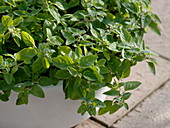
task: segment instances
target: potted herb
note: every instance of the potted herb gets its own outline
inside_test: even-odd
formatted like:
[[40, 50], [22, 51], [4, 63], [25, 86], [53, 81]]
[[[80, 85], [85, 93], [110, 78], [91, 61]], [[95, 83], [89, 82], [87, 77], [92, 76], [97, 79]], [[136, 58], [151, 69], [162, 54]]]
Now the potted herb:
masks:
[[[77, 112], [83, 115], [86, 111], [91, 115], [95, 115], [98, 107], [100, 116], [108, 111], [111, 115], [123, 106], [128, 110], [128, 105], [125, 101], [132, 95], [129, 91], [138, 87], [141, 83], [137, 81], [122, 82], [122, 78], [126, 78], [130, 75], [131, 67], [142, 61], [146, 61], [152, 73], [155, 73], [155, 68], [156, 60], [152, 57], [156, 54], [149, 50], [143, 39], [144, 34], [151, 28], [155, 32], [160, 35], [158, 25], [161, 21], [157, 15], [153, 13], [150, 6], [151, 0], [26, 0], [2, 0], [0, 3], [0, 86], [0, 100], [7, 103], [0, 103], [0, 111], [6, 113], [10, 102], [15, 108], [22, 110], [27, 107], [28, 111], [33, 111], [29, 105], [25, 106], [14, 106], [15, 103], [11, 102], [10, 98], [16, 101], [16, 105], [28, 104], [28, 101], [37, 103], [37, 99], [32, 98], [28, 100], [29, 95], [45, 98], [44, 90], [49, 95], [60, 93], [66, 94], [62, 98], [80, 101], [82, 101]], [[96, 92], [105, 87], [110, 88], [104, 92], [104, 96], [114, 96], [112, 101], [107, 100], [103, 101], [95, 96]], [[59, 104], [57, 96], [50, 100], [47, 99], [44, 101], [39, 98], [40, 102], [46, 102], [47, 106], [54, 103]], [[41, 114], [40, 110], [43, 105], [37, 105], [37, 115]], [[39, 128], [44, 121], [39, 120]], [[4, 119], [9, 118], [1, 115], [0, 119]], [[48, 118], [48, 110], [44, 118]], [[35, 118], [26, 118], [25, 122], [29, 120]], [[57, 117], [50, 115], [53, 119]], [[1, 122], [0, 125], [7, 126]], [[59, 86], [57, 83], [61, 81]], [[46, 91], [52, 88], [51, 91]], [[62, 104], [61, 107], [66, 105]], [[12, 110], [8, 113], [11, 114]], [[19, 128], [18, 124], [16, 127]]]

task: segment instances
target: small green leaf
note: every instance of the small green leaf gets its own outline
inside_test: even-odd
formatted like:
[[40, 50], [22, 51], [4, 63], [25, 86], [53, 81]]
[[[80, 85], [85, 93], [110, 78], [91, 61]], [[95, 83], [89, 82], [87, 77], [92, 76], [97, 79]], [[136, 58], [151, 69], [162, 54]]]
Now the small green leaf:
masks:
[[88, 67], [92, 65], [97, 59], [98, 57], [95, 55], [88, 55], [90, 56], [85, 56], [81, 58], [80, 57], [79, 65], [82, 67]]
[[44, 91], [38, 86], [33, 86], [31, 90], [31, 94], [35, 96], [40, 98], [44, 98], [45, 96]]
[[130, 99], [129, 98], [131, 95], [131, 93], [129, 92], [125, 93], [124, 93], [122, 97], [123, 99], [124, 100]]
[[95, 68], [91, 68], [91, 69], [84, 71], [83, 74], [84, 78], [85, 78], [90, 81], [97, 81], [101, 83], [103, 82], [102, 79], [102, 77]]
[[118, 70], [119, 77], [121, 78], [125, 78], [129, 76], [130, 74], [131, 68], [130, 61], [127, 59], [123, 61], [120, 66]]
[[98, 62], [99, 67], [100, 66], [105, 65], [106, 61], [106, 59], [100, 59]]
[[3, 56], [0, 55], [0, 65], [2, 65], [4, 60], [3, 61]]
[[69, 79], [67, 78], [71, 77], [70, 73], [66, 70], [58, 70], [55, 75], [56, 78], [61, 79]]
[[75, 37], [71, 36], [67, 38], [69, 39], [66, 40], [66, 45], [69, 45], [75, 42], [76, 41]]
[[62, 0], [56, 0], [54, 4], [60, 9], [63, 10], [67, 10], [69, 7], [67, 3], [68, 2], [66, 2]]
[[25, 48], [20, 51], [17, 53], [16, 54], [16, 59], [20, 61], [24, 61], [26, 64], [30, 63], [31, 59], [37, 54], [36, 50], [30, 47], [29, 48]]
[[153, 62], [147, 62], [150, 70], [155, 76], [156, 72], [155, 66]]
[[104, 50], [103, 53], [106, 59], [109, 60], [110, 60], [110, 56], [109, 52]]
[[120, 94], [120, 92], [116, 90], [113, 90], [112, 88], [112, 90], [102, 93], [109, 96], [119, 96]]
[[24, 101], [20, 98], [18, 98], [16, 102], [16, 105], [20, 105], [24, 104]]
[[148, 14], [147, 16], [143, 16], [141, 20], [142, 20], [142, 28], [144, 28], [148, 26], [151, 22], [151, 18]]
[[33, 73], [39, 72], [43, 67], [43, 60], [45, 60], [41, 57], [42, 58], [37, 58], [36, 61], [33, 62], [32, 67]]
[[71, 75], [75, 77], [78, 75], [78, 71], [74, 68], [70, 67], [68, 67], [68, 70]]
[[114, 113], [122, 107], [116, 103], [114, 103], [114, 105], [110, 107], [110, 111], [109, 114], [113, 114]]
[[82, 104], [78, 109], [77, 113], [81, 113], [81, 115], [85, 115], [84, 114], [87, 110], [87, 108], [85, 104]]
[[10, 7], [8, 6], [0, 6], [0, 13], [4, 13], [10, 9]]
[[8, 27], [13, 26], [13, 21], [11, 17], [9, 16], [7, 16], [3, 15], [2, 18], [2, 22], [5, 27]]
[[59, 48], [58, 46], [59, 52], [63, 55], [69, 55], [69, 53], [70, 53], [72, 49], [70, 47], [66, 46], [60, 46]]
[[45, 69], [49, 69], [50, 68], [50, 64], [47, 58], [43, 58], [43, 66]]
[[137, 87], [141, 85], [141, 82], [135, 81], [128, 81], [130, 82], [126, 82], [123, 84], [124, 86], [125, 91], [130, 90], [136, 89]]
[[11, 71], [12, 75], [13, 74], [18, 71], [18, 65], [17, 65], [13, 67]]
[[131, 2], [123, 2], [122, 5], [126, 8], [133, 13], [137, 13], [138, 11], [137, 5], [135, 3]]
[[21, 32], [22, 38], [24, 42], [27, 46], [35, 46], [36, 48], [35, 43], [35, 42], [31, 35], [28, 33], [23, 31]]
[[50, 13], [57, 22], [59, 25], [60, 21], [60, 17], [61, 17], [59, 13], [57, 8], [53, 6], [49, 6], [48, 9]]
[[124, 103], [123, 105], [128, 111], [129, 107], [127, 103]]
[[123, 42], [131, 42], [132, 38], [131, 34], [125, 29], [123, 27], [121, 30], [120, 37]]
[[149, 27], [152, 28], [150, 29], [159, 35], [161, 35], [161, 33], [158, 27], [157, 23], [154, 22], [154, 21], [151, 21], [150, 25], [149, 23]]
[[112, 101], [108, 100], [104, 101], [104, 103], [106, 107], [103, 107], [99, 109], [98, 114], [101, 115], [105, 114], [105, 113], [109, 112], [112, 105]]
[[30, 77], [31, 76], [31, 72], [28, 66], [25, 65], [22, 67], [26, 74]]
[[16, 18], [13, 22], [13, 25], [16, 26], [20, 24], [23, 20], [23, 18], [22, 17], [18, 17], [20, 18]]
[[38, 83], [42, 86], [49, 86], [54, 84], [54, 83], [53, 79], [49, 78], [45, 76], [41, 76], [39, 80], [38, 79]]
[[13, 75], [12, 73], [6, 73], [5, 75], [4, 73], [4, 78], [7, 83], [10, 84], [12, 83]]
[[66, 69], [74, 63], [74, 61], [72, 60], [73, 59], [67, 56], [62, 56], [60, 55], [57, 57], [52, 58], [52, 61], [55, 66], [62, 69]]

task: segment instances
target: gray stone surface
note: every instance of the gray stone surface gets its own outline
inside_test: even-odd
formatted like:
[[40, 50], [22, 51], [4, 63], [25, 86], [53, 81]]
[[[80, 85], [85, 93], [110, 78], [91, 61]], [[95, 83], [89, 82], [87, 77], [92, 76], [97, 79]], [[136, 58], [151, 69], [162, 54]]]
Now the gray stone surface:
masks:
[[159, 36], [153, 32], [151, 32], [145, 36], [146, 43], [150, 48], [151, 49], [155, 51], [161, 55], [165, 57], [170, 59], [170, 35], [169, 37], [170, 31], [170, 0], [152, 0], [152, 4], [153, 12], [157, 14], [158, 14], [158, 15], [162, 21], [161, 28], [162, 35], [160, 36]]
[[161, 88], [156, 91], [150, 96], [141, 103], [132, 111], [130, 113], [115, 124], [114, 123], [113, 127], [118, 128], [170, 128], [170, 81], [169, 81]]
[[[158, 88], [166, 81], [170, 78], [170, 62], [161, 58], [157, 58], [158, 62], [157, 69], [157, 74], [155, 75], [151, 74], [146, 63], [140, 63], [135, 67], [132, 70], [131, 76], [127, 79], [133, 81], [141, 81], [142, 83], [142, 85], [135, 90], [131, 91], [132, 93], [132, 95], [128, 101], [127, 99], [127, 103], [129, 104], [129, 108], [128, 112], [127, 110], [123, 108], [111, 115], [110, 114], [106, 114], [102, 116], [96, 116], [95, 118], [103, 122], [109, 126], [110, 126], [119, 119], [126, 114], [132, 109], [140, 102], [150, 94], [156, 89]], [[108, 98], [110, 98], [109, 96]]]
[[105, 127], [89, 119], [81, 123], [77, 126], [74, 128], [105, 128]]

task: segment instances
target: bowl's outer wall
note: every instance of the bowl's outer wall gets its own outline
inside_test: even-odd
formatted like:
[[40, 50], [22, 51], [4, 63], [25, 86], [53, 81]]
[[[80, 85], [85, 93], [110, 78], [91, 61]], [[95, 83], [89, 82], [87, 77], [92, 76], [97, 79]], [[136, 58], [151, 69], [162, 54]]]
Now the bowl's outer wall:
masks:
[[[80, 105], [80, 101], [65, 100], [64, 98], [64, 94], [62, 88], [63, 87], [59, 85], [57, 86], [52, 86], [44, 88], [43, 89], [46, 95], [47, 96], [43, 99], [37, 98], [33, 96], [29, 95], [29, 104], [27, 105], [16, 106], [15, 103], [17, 96], [14, 92], [11, 95], [10, 101], [6, 102], [7, 103], [1, 102], [0, 103], [0, 128], [67, 128], [71, 126], [73, 126], [87, 119], [90, 116], [86, 113], [83, 117], [79, 114], [77, 114], [77, 110]], [[104, 88], [97, 91], [96, 96], [98, 98], [101, 100], [104, 100], [106, 96], [101, 94], [109, 88]]]

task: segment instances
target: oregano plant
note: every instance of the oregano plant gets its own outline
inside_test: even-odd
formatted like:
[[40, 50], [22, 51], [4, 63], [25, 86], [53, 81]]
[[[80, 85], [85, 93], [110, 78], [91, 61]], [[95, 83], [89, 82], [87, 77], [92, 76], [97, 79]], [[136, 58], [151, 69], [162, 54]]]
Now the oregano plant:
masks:
[[[11, 90], [18, 93], [16, 105], [28, 104], [28, 98], [30, 94], [41, 98], [45, 97], [42, 87], [49, 86], [56, 86], [60, 80], [63, 81], [63, 89], [66, 99], [79, 100], [83, 100], [77, 112], [83, 114], [87, 112], [91, 115], [96, 115], [96, 108], [99, 108], [98, 114], [101, 115], [108, 112], [111, 114], [115, 112], [123, 106], [128, 110], [128, 105], [126, 101], [131, 95], [130, 91], [140, 86], [141, 82], [133, 81], [124, 82], [122, 78], [127, 78], [130, 74], [131, 68], [139, 62], [146, 61], [152, 73], [155, 74], [155, 66], [156, 62], [153, 56], [157, 55], [146, 46], [142, 36], [147, 33], [149, 28], [160, 35], [160, 31], [158, 26], [161, 22], [158, 16], [152, 12], [151, 5], [151, 0], [1, 0], [0, 3], [0, 100], [5, 102], [9, 100]], [[95, 92], [104, 87], [111, 88], [103, 94], [113, 96], [113, 100], [106, 100], [103, 102], [99, 99], [95, 98]]]

